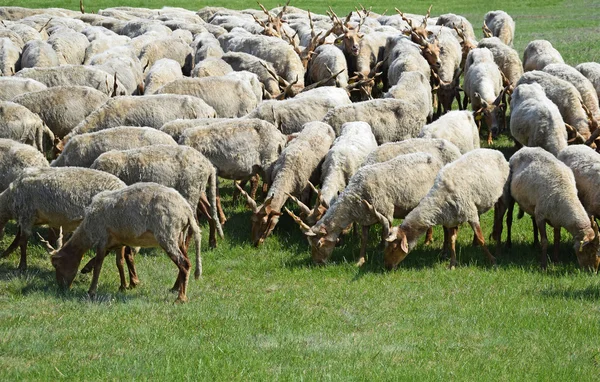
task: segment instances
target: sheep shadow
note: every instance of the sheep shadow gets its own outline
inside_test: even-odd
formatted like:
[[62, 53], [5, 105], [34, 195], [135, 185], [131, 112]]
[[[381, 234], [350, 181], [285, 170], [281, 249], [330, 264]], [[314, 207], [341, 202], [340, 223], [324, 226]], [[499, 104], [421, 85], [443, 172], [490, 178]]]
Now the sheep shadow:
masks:
[[538, 292], [542, 297], [549, 298], [557, 298], [562, 299], [577, 300], [596, 301], [600, 300], [600, 285], [591, 285], [584, 288], [579, 289], [562, 287], [551, 287], [541, 291], [542, 292]]

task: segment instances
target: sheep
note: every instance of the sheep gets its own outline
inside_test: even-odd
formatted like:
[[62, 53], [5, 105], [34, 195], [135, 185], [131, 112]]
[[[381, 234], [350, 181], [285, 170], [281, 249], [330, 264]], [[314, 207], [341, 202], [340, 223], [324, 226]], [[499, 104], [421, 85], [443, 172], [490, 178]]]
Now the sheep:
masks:
[[102, 92], [88, 87], [80, 86], [58, 86], [45, 89], [40, 91], [27, 93], [13, 98], [12, 102], [14, 102], [24, 106], [39, 116], [45, 124], [52, 132], [56, 138], [61, 138], [70, 133], [73, 128], [83, 120], [92, 112], [105, 103], [109, 97]]
[[[233, 68], [226, 62], [220, 58], [210, 57], [203, 60], [196, 65], [193, 70], [191, 76], [194, 77], [202, 77], [219, 76], [223, 76], [229, 73], [233, 72]], [[261, 100], [262, 98], [262, 91], [261, 93]]]
[[[121, 151], [111, 151], [101, 154], [93, 163], [90, 168], [110, 173], [116, 176], [128, 185], [141, 182], [152, 182], [176, 189], [188, 202], [195, 209], [202, 211], [207, 216], [210, 228], [209, 241], [211, 247], [216, 247], [216, 232], [223, 238], [223, 232], [217, 215], [216, 194], [216, 171], [210, 161], [199, 152], [190, 147], [182, 146], [174, 147], [170, 145], [156, 145]], [[207, 191], [208, 201], [203, 195]]]
[[461, 154], [480, 148], [480, 143], [478, 130], [472, 113], [468, 111], [451, 111], [441, 117], [437, 120], [423, 127], [418, 136], [420, 138], [433, 138], [444, 139], [454, 144], [459, 149]]
[[472, 24], [464, 17], [459, 15], [450, 13], [441, 15], [437, 19], [436, 25], [445, 26], [451, 28], [455, 28], [461, 31], [468, 41], [476, 43], [476, 39]]
[[506, 104], [501, 102], [504, 94], [503, 89], [503, 82], [500, 70], [494, 61], [492, 52], [486, 48], [476, 48], [469, 52], [465, 66], [464, 88], [465, 94], [465, 98], [471, 100], [473, 110], [486, 121], [489, 130], [488, 139], [488, 144], [492, 144], [492, 135], [497, 133], [504, 122], [506, 111]]
[[295, 198], [292, 199], [300, 206], [302, 213], [306, 215], [305, 221], [310, 225], [314, 224], [320, 219], [327, 208], [334, 202], [338, 195], [346, 186], [349, 180], [359, 168], [367, 155], [377, 147], [377, 143], [369, 125], [364, 122], [351, 122], [343, 124], [340, 136], [333, 141], [333, 145], [326, 155], [321, 168], [321, 189], [314, 208], [312, 210], [303, 203]]
[[217, 116], [214, 109], [197, 97], [168, 94], [160, 95], [138, 96], [127, 96], [112, 98], [89, 115], [74, 128], [72, 132], [64, 138], [68, 139], [77, 134], [93, 132], [118, 126], [146, 126], [158, 129], [167, 122], [179, 118], [209, 118]]
[[18, 72], [15, 76], [25, 78], [35, 79], [49, 87], [65, 85], [70, 86], [88, 86], [103, 92], [108, 95], [112, 94], [116, 91], [116, 95], [126, 95], [126, 90], [122, 83], [117, 79], [117, 85], [115, 86], [115, 78], [104, 71], [91, 66], [75, 65], [60, 65], [62, 66], [26, 68]]
[[231, 118], [244, 116], [253, 110], [258, 104], [255, 94], [248, 82], [228, 76], [223, 76], [219, 77], [189, 78], [184, 78], [170, 82], [157, 90], [157, 94], [178, 94], [195, 96], [201, 99], [209, 105], [215, 110], [218, 117], [225, 118]]
[[153, 34], [159, 36], [168, 36], [172, 33], [171, 29], [164, 25], [159, 21], [143, 19], [132, 19], [125, 24], [118, 33], [133, 39], [140, 36]]
[[590, 113], [594, 120], [599, 121], [600, 119], [600, 113], [599, 100], [593, 84], [582, 74], [577, 69], [565, 64], [551, 64], [544, 67], [543, 71], [550, 74], [567, 81], [574, 85], [579, 92], [581, 96], [583, 103]]
[[582, 63], [574, 67], [587, 78], [593, 85], [599, 98], [600, 98], [600, 64], [595, 62], [590, 62], [586, 63]]
[[219, 42], [212, 33], [205, 32], [199, 34], [196, 36], [193, 44], [196, 46], [195, 50], [194, 59], [194, 63], [197, 64], [203, 60], [210, 57], [221, 58], [224, 54], [223, 50]]
[[544, 149], [523, 147], [510, 158], [510, 181], [507, 185], [505, 193], [508, 204], [508, 212], [507, 227], [510, 236], [510, 225], [512, 221], [512, 211], [515, 201], [520, 206], [521, 210], [529, 214], [533, 217], [540, 234], [542, 251], [540, 260], [542, 269], [547, 268], [547, 250], [548, 242], [546, 234], [546, 223], [550, 224], [554, 229], [554, 249], [553, 260], [558, 262], [558, 254], [560, 239], [560, 228], [564, 227], [573, 236], [575, 243], [574, 247], [580, 266], [597, 271], [600, 261], [600, 238], [596, 223], [590, 219], [584, 207], [578, 198], [575, 178], [570, 168]]
[[581, 136], [582, 142], [590, 137], [590, 128], [593, 124], [593, 121], [589, 121], [585, 111], [582, 107], [582, 103], [581, 96], [576, 88], [569, 82], [542, 71], [535, 70], [535, 71], [526, 72], [517, 83], [517, 87], [523, 84], [527, 84], [538, 83], [543, 89], [547, 98], [549, 98], [558, 108], [565, 123], [574, 128], [576, 134]]
[[285, 134], [292, 134], [301, 131], [304, 124], [313, 121], [321, 120], [332, 110], [338, 106], [351, 104], [350, 98], [344, 89], [333, 87], [322, 87], [298, 94], [296, 97], [281, 101], [271, 100], [262, 102], [244, 118], [258, 118], [269, 122], [275, 125]]
[[61, 28], [58, 30], [53, 32], [47, 41], [57, 53], [59, 60], [59, 64], [65, 64], [78, 65], [82, 64], [85, 58], [85, 52], [89, 44], [89, 41], [85, 35], [67, 28]]
[[406, 71], [401, 74], [396, 84], [389, 89], [384, 95], [384, 98], [395, 98], [407, 101], [418, 107], [422, 116], [429, 120], [433, 117], [432, 91], [429, 79], [419, 71]]
[[51, 167], [64, 167], [68, 166], [87, 167], [91, 166], [96, 158], [105, 152], [112, 150], [124, 150], [147, 146], [162, 144], [167, 145], [176, 146], [177, 144], [169, 135], [149, 127], [136, 127], [122, 126], [105, 130], [83, 134], [79, 134], [70, 138], [60, 154], [55, 160], [51, 162]]
[[535, 40], [530, 42], [529, 42], [524, 51], [523, 58], [523, 68], [524, 72], [535, 70], [543, 70], [545, 66], [556, 63], [560, 64], [564, 64], [564, 61], [560, 53], [553, 47], [551, 43], [545, 40]]
[[127, 45], [130, 41], [129, 37], [116, 35], [114, 36], [105, 36], [92, 40], [86, 49], [84, 58], [83, 63], [85, 65], [89, 65], [93, 57], [111, 49], [115, 47]]
[[184, 78], [180, 66], [178, 62], [172, 59], [164, 58], [155, 62], [145, 75], [144, 84], [144, 94], [148, 95], [155, 94], [158, 89], [164, 85], [173, 81]]
[[104, 71], [110, 75], [118, 78], [118, 80], [123, 86], [127, 95], [143, 94], [143, 73], [142, 64], [135, 54], [132, 49], [126, 46], [116, 46], [95, 55], [90, 60], [90, 66]]
[[516, 140], [524, 146], [536, 147], [540, 147], [557, 156], [560, 151], [567, 147], [567, 131], [558, 108], [551, 100], [546, 97], [543, 88], [538, 84], [523, 84], [518, 86], [513, 93], [511, 103], [511, 108], [510, 127], [511, 133]]
[[379, 220], [390, 227], [390, 233], [386, 240], [386, 246], [384, 252], [384, 263], [387, 269], [394, 269], [415, 246], [419, 237], [431, 227], [441, 224], [444, 228], [444, 248], [450, 252], [450, 268], [457, 266], [455, 246], [458, 228], [461, 223], [468, 222], [473, 230], [478, 242], [482, 247], [490, 263], [495, 264], [495, 259], [486, 246], [479, 221], [479, 216], [492, 208], [495, 204], [500, 203], [504, 188], [509, 176], [509, 165], [501, 152], [490, 149], [477, 149], [467, 153], [455, 161], [443, 167], [437, 175], [433, 186], [418, 204], [406, 217], [399, 227], [391, 227], [389, 217], [377, 214]]
[[182, 71], [185, 76], [189, 76], [193, 68], [193, 52], [191, 47], [182, 40], [177, 38], [163, 38], [159, 39], [155, 39], [144, 46], [139, 56], [141, 62], [143, 67], [151, 67], [157, 60], [164, 58], [169, 58], [175, 60], [180, 64]]
[[495, 61], [504, 76], [512, 86], [514, 88], [517, 82], [523, 74], [523, 65], [516, 50], [503, 43], [498, 37], [490, 37], [480, 40], [477, 46], [479, 48], [488, 48], [492, 53]]
[[0, 138], [6, 138], [30, 145], [34, 147], [41, 152], [44, 153], [48, 147], [45, 146], [44, 137], [49, 142], [53, 142], [55, 138], [53, 134], [40, 118], [25, 107], [16, 103], [3, 100], [0, 104]]
[[44, 90], [48, 88], [45, 85], [35, 80], [16, 77], [4, 77], [0, 76], [0, 101], [9, 101], [15, 97], [26, 93]]
[[184, 131], [190, 128], [195, 127], [206, 126], [223, 122], [230, 121], [233, 119], [225, 118], [202, 118], [198, 119], [178, 119], [170, 121], [164, 124], [159, 130], [172, 136], [175, 141], [179, 141], [180, 138]]
[[418, 108], [408, 101], [386, 98], [360, 102], [349, 105], [338, 106], [326, 114], [322, 121], [333, 127], [338, 135], [342, 125], [347, 122], [357, 121], [361, 121], [369, 123], [376, 138], [378, 144], [400, 140], [415, 137], [425, 123], [425, 119], [422, 115]]
[[332, 45], [322, 45], [314, 50], [314, 54], [309, 61], [307, 71], [307, 75], [310, 83], [316, 83], [321, 80], [325, 80], [331, 77], [333, 73], [339, 73], [335, 78], [327, 81], [322, 85], [337, 86], [343, 88], [347, 88], [349, 77], [347, 64], [343, 53], [340, 49]]
[[454, 161], [460, 157], [461, 153], [457, 147], [452, 143], [444, 139], [430, 138], [411, 138], [402, 141], [386, 143], [371, 151], [365, 159], [362, 166], [365, 166], [390, 160], [400, 155], [422, 152], [428, 153], [441, 160], [444, 165]]
[[31, 40], [24, 45], [21, 60], [21, 66], [24, 70], [25, 68], [44, 67], [54, 67], [59, 65], [59, 59], [57, 54], [52, 47], [52, 46], [45, 41], [41, 40]]
[[[390, 221], [395, 217], [402, 218], [413, 209], [432, 186], [436, 175], [443, 165], [439, 159], [428, 153], [419, 153], [400, 155], [388, 161], [361, 167], [353, 176], [344, 190], [320, 220], [312, 228], [289, 212], [307, 237], [310, 245], [313, 262], [319, 264], [325, 263], [331, 254], [342, 231], [352, 223], [359, 223], [362, 227], [362, 242], [358, 266], [364, 263], [367, 241], [368, 227], [379, 222], [375, 214], [362, 201], [364, 200], [383, 214]], [[384, 238], [387, 237], [388, 227], [387, 222], [384, 226]]]
[[300, 58], [291, 46], [280, 38], [260, 35], [247, 35], [240, 33], [231, 32], [218, 38], [222, 47], [225, 52], [242, 52], [251, 54], [272, 64], [278, 74], [290, 84], [293, 84], [292, 88], [298, 90], [304, 88], [304, 82], [305, 70]]
[[16, 45], [9, 39], [4, 37], [5, 38], [0, 38], [0, 75], [7, 76], [12, 75], [21, 69], [21, 49]]
[[491, 32], [493, 36], [497, 37], [505, 44], [512, 47], [514, 38], [515, 30], [515, 23], [511, 16], [505, 12], [500, 10], [487, 12], [484, 18], [484, 25], [488, 27]]
[[[247, 83], [250, 87], [255, 96], [257, 104], [258, 103], [262, 102], [264, 91], [263, 87], [257, 75], [251, 72], [247, 71], [232, 71], [224, 75], [227, 77], [237, 79]], [[309, 90], [303, 89], [304, 90], [308, 91]]]
[[271, 177], [272, 181], [264, 203], [260, 206], [246, 193], [241, 190], [253, 212], [251, 238], [254, 246], [258, 247], [273, 231], [281, 215], [281, 210], [290, 195], [300, 197], [307, 194], [310, 190], [308, 183], [310, 179], [318, 179], [319, 167], [332, 144], [335, 138], [335, 133], [330, 126], [322, 122], [314, 121], [306, 124], [296, 138], [290, 142], [273, 165]]
[[269, 74], [269, 71], [275, 72], [273, 65], [266, 61], [247, 53], [239, 52], [230, 52], [223, 54], [221, 58], [231, 66], [234, 71], [248, 71], [257, 75], [260, 82], [262, 83], [267, 94], [266, 98], [276, 98], [281, 93], [279, 86], [278, 81]]
[[48, 167], [49, 164], [44, 155], [34, 148], [29, 145], [24, 144], [8, 139], [4, 139], [0, 138], [0, 192], [4, 191], [8, 187], [10, 183], [18, 177], [25, 168], [30, 167]]
[[20, 40], [25, 44], [32, 40], [42, 40], [42, 36], [40, 32], [33, 28], [27, 25], [17, 22], [13, 23], [5, 23], [7, 29], [8, 29], [15, 33]]
[[19, 247], [21, 252], [19, 270], [25, 270], [27, 266], [26, 252], [28, 239], [31, 235], [33, 226], [46, 224], [55, 228], [63, 227], [63, 231], [70, 232], [77, 227], [83, 218], [85, 208], [90, 204], [93, 196], [102, 191], [109, 190], [115, 190], [125, 187], [124, 183], [115, 176], [95, 170], [75, 168], [32, 167], [27, 169], [0, 194], [0, 235], [2, 235], [7, 222], [15, 219], [19, 228], [12, 244], [4, 251], [0, 257], [6, 257]]
[[573, 172], [578, 192], [578, 196], [588, 214], [596, 217], [600, 216], [600, 200], [599, 196], [600, 188], [600, 156], [592, 149], [584, 145], [573, 145], [566, 148], [559, 153], [557, 158], [568, 166]]
[[51, 254], [51, 261], [56, 271], [56, 276], [59, 286], [67, 288], [71, 286], [84, 253], [91, 248], [95, 249], [96, 255], [93, 277], [88, 294], [92, 299], [96, 295], [98, 280], [103, 261], [108, 251], [123, 245], [146, 247], [160, 246], [177, 266], [179, 271], [173, 290], [178, 290], [177, 302], [187, 302], [186, 290], [189, 274], [190, 262], [187, 256], [188, 247], [184, 241], [188, 230], [194, 238], [196, 249], [196, 265], [195, 278], [200, 277], [202, 270], [200, 247], [200, 231], [189, 203], [176, 190], [153, 183], [138, 183], [119, 190], [102, 192], [93, 198], [80, 225], [63, 247]]
[[397, 84], [403, 72], [417, 71], [421, 72], [429, 82], [430, 78], [430, 68], [428, 63], [422, 55], [419, 46], [403, 35], [388, 37], [386, 41], [385, 52], [385, 59], [383, 67], [385, 73], [387, 71], [387, 83], [391, 86]]

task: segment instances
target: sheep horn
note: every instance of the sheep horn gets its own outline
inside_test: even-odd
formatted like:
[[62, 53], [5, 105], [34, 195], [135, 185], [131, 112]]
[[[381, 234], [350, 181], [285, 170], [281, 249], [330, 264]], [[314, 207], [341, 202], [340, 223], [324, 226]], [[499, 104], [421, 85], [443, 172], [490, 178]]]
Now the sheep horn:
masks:
[[235, 185], [242, 195], [246, 197], [248, 206], [250, 207], [253, 213], [257, 213], [258, 211], [256, 201], [250, 197], [244, 189], [240, 187], [239, 183], [238, 182], [234, 182]]
[[284, 207], [284, 209], [287, 213], [288, 215], [292, 217], [294, 221], [298, 224], [303, 233], [305, 233], [305, 234], [310, 231], [310, 227], [304, 222], [302, 221], [300, 217], [297, 216], [291, 211], [286, 207]]
[[311, 209], [295, 197], [288, 193], [285, 193], [285, 195], [289, 197], [292, 201], [296, 203], [304, 214], [309, 215], [311, 214]]
[[63, 234], [62, 225], [59, 229], [59, 236], [57, 240], [57, 247], [56, 249], [46, 240], [38, 233], [37, 234], [41, 242], [46, 245], [47, 248], [51, 254], [58, 252], [62, 247], [63, 245]]
[[485, 21], [484, 20], [482, 30], [485, 38], [488, 38], [493, 36], [493, 34], [492, 32], [487, 25]]
[[389, 235], [391, 224], [389, 220], [375, 209], [367, 200], [363, 199], [362, 198], [362, 202], [365, 207], [377, 218], [382, 225], [383, 227], [383, 237], [387, 238]]
[[83, 0], [80, 0], [80, 10], [82, 14], [85, 14], [85, 11], [84, 7]]

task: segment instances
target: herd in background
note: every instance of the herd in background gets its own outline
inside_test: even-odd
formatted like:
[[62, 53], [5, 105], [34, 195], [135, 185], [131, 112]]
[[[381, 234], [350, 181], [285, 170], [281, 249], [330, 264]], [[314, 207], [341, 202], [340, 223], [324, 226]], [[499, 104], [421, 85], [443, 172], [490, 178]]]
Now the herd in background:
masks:
[[[535, 242], [540, 234], [542, 268], [547, 266], [546, 223], [555, 228], [553, 259], [557, 261], [561, 226], [572, 234], [580, 266], [597, 271], [600, 261], [600, 240], [594, 216], [600, 215], [600, 155], [594, 149], [599, 146], [600, 63], [569, 66], [547, 40], [531, 41], [522, 57], [512, 47], [516, 24], [506, 12], [495, 11], [485, 14], [482, 40], [477, 40], [471, 24], [462, 16], [447, 14], [436, 17], [407, 14], [379, 15], [361, 6], [341, 19], [331, 8], [324, 16], [287, 5], [270, 10], [234, 10], [209, 6], [194, 12], [177, 8], [150, 9], [118, 7], [87, 14], [81, 1], [81, 11], [0, 7], [0, 238], [8, 221], [15, 221], [19, 230], [0, 258], [20, 249], [20, 270], [27, 268], [27, 243], [35, 225], [49, 225], [53, 239], [46, 241], [59, 285], [71, 286], [86, 250], [93, 249], [96, 255], [81, 271], [93, 273], [90, 295], [94, 297], [104, 256], [115, 249], [122, 290], [139, 284], [133, 260], [137, 247], [161, 246], [177, 266], [179, 272], [173, 288], [184, 302], [191, 265], [186, 252], [193, 237], [196, 247], [196, 279], [202, 272], [198, 218], [205, 216], [210, 226], [209, 245], [214, 248], [226, 222], [218, 193], [218, 178], [235, 180], [234, 198], [241, 194], [251, 209], [251, 241], [258, 247], [271, 235], [285, 209], [306, 235], [315, 264], [326, 262], [342, 235], [358, 225], [363, 229], [359, 265], [364, 264], [369, 226], [381, 223], [385, 267], [396, 268], [423, 235], [430, 244], [434, 225], [444, 228], [444, 250], [450, 257], [450, 268], [456, 265], [455, 243], [459, 224], [468, 223], [491, 264], [496, 260], [486, 245], [478, 217], [494, 207], [493, 239], [500, 243], [505, 213], [509, 247], [514, 204], [532, 217]], [[489, 144], [510, 119], [510, 133], [522, 148], [507, 161], [499, 151], [480, 148], [480, 128], [485, 124]], [[298, 207], [298, 216], [285, 206], [289, 199]], [[264, 200], [256, 201], [261, 178]], [[391, 226], [394, 218], [404, 219], [400, 226]], [[63, 246], [63, 232], [71, 234]]]

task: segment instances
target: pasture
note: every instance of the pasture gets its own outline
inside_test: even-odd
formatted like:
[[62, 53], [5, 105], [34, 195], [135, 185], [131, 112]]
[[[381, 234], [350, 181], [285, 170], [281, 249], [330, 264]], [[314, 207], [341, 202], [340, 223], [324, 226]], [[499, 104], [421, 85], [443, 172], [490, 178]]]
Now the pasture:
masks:
[[[561, 261], [540, 272], [538, 258], [539, 248], [534, 248], [530, 218], [515, 220], [512, 250], [503, 250], [496, 268], [489, 267], [481, 248], [471, 246], [472, 232], [467, 225], [461, 228], [457, 247], [458, 268], [449, 272], [446, 259], [441, 259], [442, 231], [434, 228], [434, 243], [430, 246], [419, 245], [395, 271], [384, 271], [378, 228], [371, 228], [367, 263], [359, 269], [354, 264], [361, 244], [358, 236], [349, 235], [334, 253], [327, 266], [312, 266], [308, 243], [290, 217], [284, 214], [273, 235], [257, 250], [250, 242], [250, 212], [241, 201], [232, 202], [232, 182], [222, 182], [222, 201], [228, 220], [224, 226], [225, 238], [214, 251], [208, 248], [208, 225], [203, 223], [203, 277], [189, 282], [187, 305], [173, 305], [175, 295], [168, 290], [176, 275], [176, 268], [161, 250], [144, 250], [135, 258], [141, 283], [136, 289], [118, 293], [118, 274], [108, 255], [100, 280], [97, 301], [90, 301], [86, 294], [92, 275], [78, 275], [70, 291], [59, 293], [47, 252], [37, 239], [29, 247], [29, 270], [18, 273], [16, 255], [0, 260], [0, 380], [315, 380], [596, 380], [600, 372], [600, 277], [579, 270], [569, 233], [562, 231]], [[529, 40], [548, 39], [569, 64], [600, 60], [600, 4], [592, 1], [506, 1], [499, 3], [449, 0], [433, 3], [432, 15], [451, 12], [468, 17], [480, 39], [483, 16], [489, 10], [504, 9], [516, 22], [515, 48], [521, 54]], [[126, 3], [87, 0], [86, 11], [121, 5], [156, 8], [169, 5], [196, 10], [207, 5], [222, 5], [231, 8], [258, 7], [252, 2], [132, 0]], [[373, 11], [390, 13], [395, 6], [406, 12], [424, 14], [429, 3], [413, 1], [399, 2], [379, 1]], [[19, 1], [5, 0], [3, 6], [79, 8], [76, 1], [44, 0]], [[292, 1], [291, 5], [323, 14], [328, 3], [311, 1]], [[513, 151], [511, 138], [501, 137], [494, 146], [509, 155]], [[345, 14], [358, 3], [345, 0], [334, 3], [337, 14]], [[486, 240], [492, 229], [492, 211], [481, 217]], [[10, 224], [0, 246], [5, 249], [14, 238], [15, 226]], [[264, 1], [266, 8], [276, 6], [276, 1]]]

